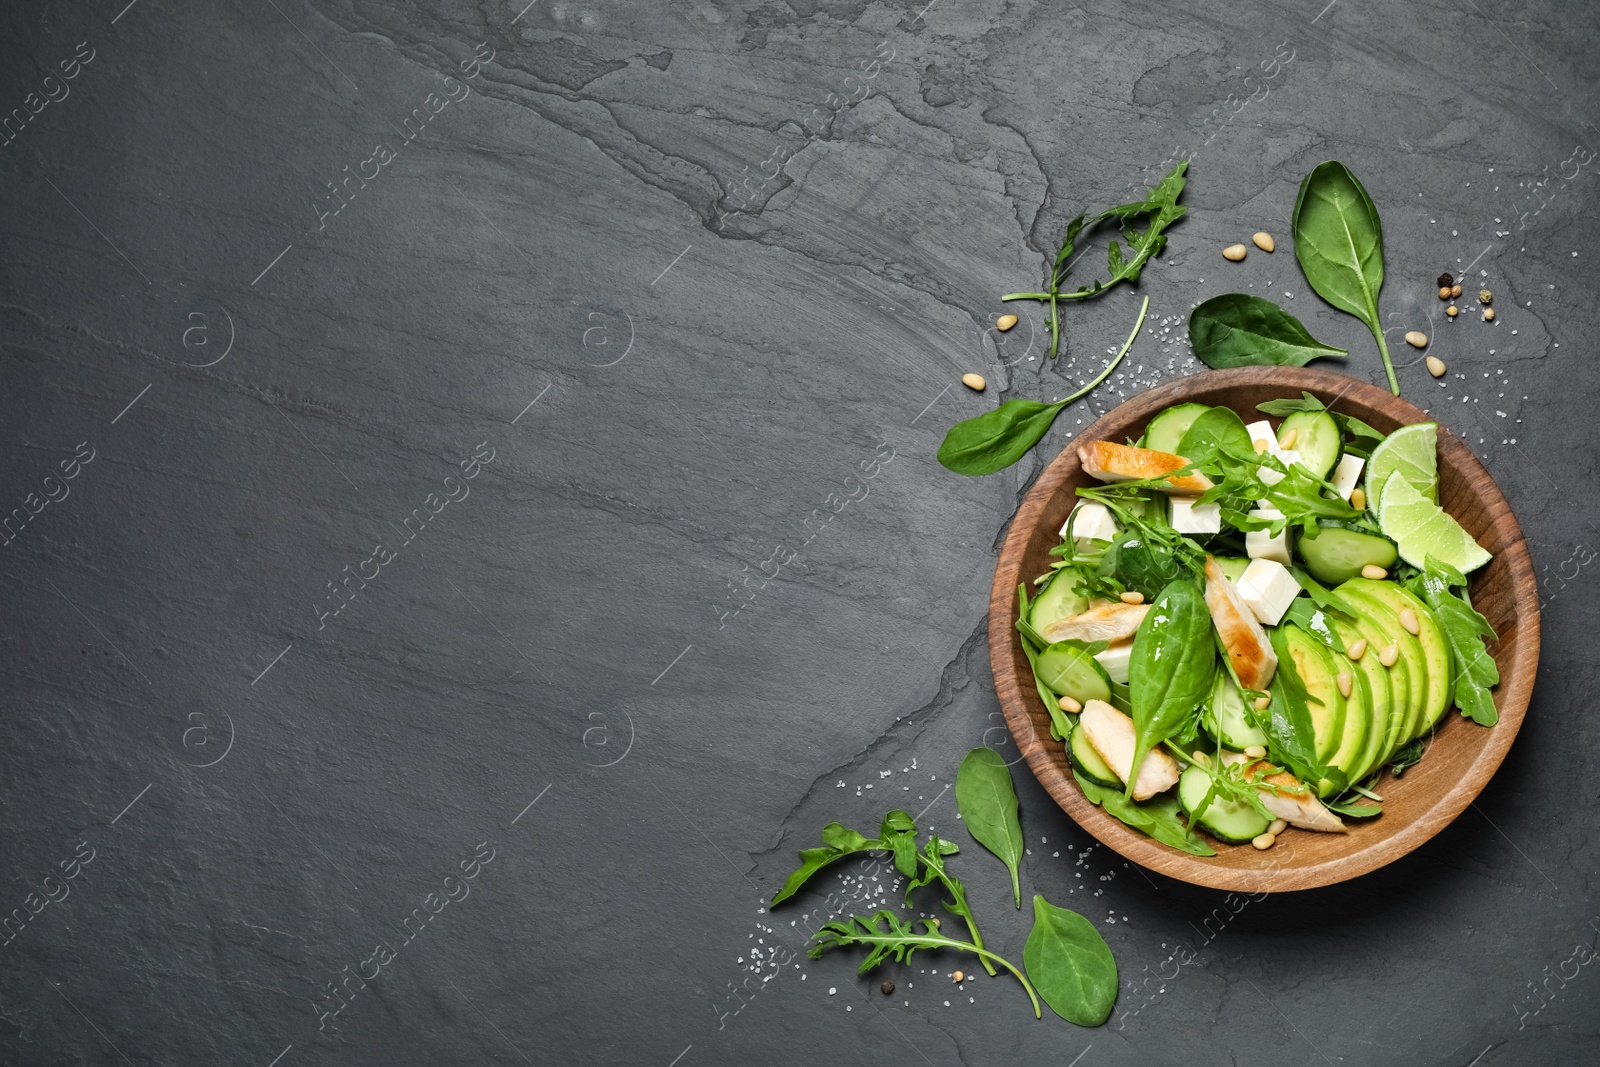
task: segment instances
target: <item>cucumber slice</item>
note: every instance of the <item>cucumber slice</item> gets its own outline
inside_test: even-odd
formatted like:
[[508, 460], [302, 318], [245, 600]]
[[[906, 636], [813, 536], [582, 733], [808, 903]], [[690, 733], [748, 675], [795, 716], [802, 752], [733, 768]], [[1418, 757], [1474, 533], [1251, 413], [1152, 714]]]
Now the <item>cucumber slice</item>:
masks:
[[1074, 727], [1066, 748], [1072, 767], [1086, 779], [1106, 788], [1120, 791], [1124, 789], [1124, 784], [1104, 761], [1089, 742], [1086, 731]]
[[1045, 627], [1054, 621], [1080, 614], [1088, 608], [1088, 600], [1076, 591], [1077, 575], [1068, 572], [1068, 570], [1058, 570], [1033, 602], [1029, 614], [1029, 623], [1035, 631], [1042, 632]]
[[1151, 419], [1141, 441], [1141, 447], [1176, 455], [1179, 443], [1191, 425], [1209, 409], [1207, 405], [1190, 402], [1176, 405], [1163, 410]]
[[1280, 441], [1292, 430], [1296, 431], [1293, 450], [1299, 452], [1301, 464], [1319, 478], [1327, 478], [1342, 454], [1342, 433], [1332, 415], [1325, 411], [1300, 411], [1291, 413], [1282, 423], [1279, 430]]
[[1178, 787], [1179, 804], [1195, 823], [1202, 827], [1219, 840], [1231, 844], [1245, 844], [1268, 829], [1270, 821], [1246, 803], [1230, 798], [1214, 797], [1199, 814], [1194, 813], [1204, 800], [1211, 786], [1210, 775], [1201, 768], [1190, 766], [1184, 770], [1180, 776]]
[[1397, 559], [1397, 549], [1393, 542], [1381, 536], [1319, 522], [1317, 537], [1300, 536], [1296, 543], [1296, 548], [1311, 575], [1320, 582], [1331, 587], [1360, 576], [1363, 568], [1369, 564], [1388, 569]]
[[1208, 732], [1227, 748], [1241, 750], [1251, 746], [1267, 746], [1268, 738], [1249, 718], [1246, 712], [1244, 697], [1226, 670], [1218, 672], [1202, 722]]
[[1038, 656], [1035, 670], [1039, 679], [1054, 692], [1062, 696], [1069, 696], [1083, 704], [1092, 699], [1111, 703], [1110, 680], [1098, 662], [1081, 646], [1068, 642], [1059, 642], [1049, 646]]

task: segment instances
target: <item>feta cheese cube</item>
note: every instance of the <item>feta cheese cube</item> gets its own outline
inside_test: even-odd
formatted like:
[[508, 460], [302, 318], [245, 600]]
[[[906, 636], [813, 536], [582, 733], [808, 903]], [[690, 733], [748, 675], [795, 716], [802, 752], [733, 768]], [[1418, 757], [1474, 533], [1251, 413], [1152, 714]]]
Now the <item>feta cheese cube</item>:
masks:
[[1170, 500], [1171, 509], [1170, 520], [1172, 527], [1180, 533], [1189, 534], [1220, 534], [1221, 525], [1220, 504], [1216, 502], [1198, 503], [1196, 499], [1173, 496]]
[[1114, 517], [1105, 505], [1091, 501], [1080, 501], [1059, 532], [1060, 536], [1065, 537], [1070, 526], [1076, 542], [1082, 545], [1087, 541], [1096, 540], [1109, 542], [1115, 538], [1118, 529]]
[[1270, 626], [1277, 625], [1301, 591], [1291, 572], [1280, 562], [1267, 558], [1254, 558], [1235, 585], [1240, 597], [1262, 624]]
[[1342, 455], [1333, 473], [1331, 480], [1341, 497], [1348, 501], [1353, 491], [1357, 486], [1364, 467], [1364, 459], [1347, 453]]
[[1265, 441], [1267, 445], [1266, 451], [1271, 454], [1275, 454], [1279, 451], [1276, 434], [1267, 420], [1262, 420], [1246, 425], [1246, 429], [1250, 436], [1252, 443]]
[[1112, 681], [1122, 684], [1128, 684], [1133, 639], [1130, 638], [1112, 645], [1097, 654], [1095, 658], [1106, 671]]
[[[1297, 450], [1282, 450], [1274, 447], [1272, 454], [1286, 466], [1290, 466], [1299, 463], [1301, 457]], [[1277, 484], [1285, 475], [1268, 467], [1262, 466], [1259, 470], [1259, 475], [1262, 481], [1269, 486]]]
[[[1270, 530], [1246, 531], [1246, 541], [1247, 553], [1252, 560], [1263, 559], [1275, 561], [1286, 567], [1291, 563], [1288, 545], [1288, 529], [1286, 528], [1275, 537], [1271, 536]], [[1250, 513], [1251, 517], [1262, 519], [1283, 519], [1282, 513], [1272, 508], [1253, 509]]]

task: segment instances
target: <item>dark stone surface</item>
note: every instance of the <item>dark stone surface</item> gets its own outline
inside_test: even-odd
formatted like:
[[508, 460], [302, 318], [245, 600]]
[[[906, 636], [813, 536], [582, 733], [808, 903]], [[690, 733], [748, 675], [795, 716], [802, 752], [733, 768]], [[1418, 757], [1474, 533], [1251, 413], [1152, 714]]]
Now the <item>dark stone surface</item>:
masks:
[[[1573, 956], [1600, 931], [1594, 695], [1595, 335], [1595, 12], [1581, 3], [1428, 5], [917, 2], [423, 2], [9, 4], [0, 78], [4, 236], [0, 429], [7, 510], [64, 490], [4, 545], [3, 910], [29, 918], [0, 948], [0, 1060], [7, 1064], [920, 1063], [1531, 1065], [1600, 1062], [1600, 976]], [[1182, 324], [1192, 303], [1234, 287], [1274, 294], [1371, 381], [1382, 373], [1365, 330], [1309, 294], [1288, 251], [1287, 222], [1299, 177], [1325, 157], [1350, 163], [1384, 212], [1390, 335], [1425, 328], [1453, 373], [1436, 384], [1402, 345], [1404, 390], [1477, 445], [1525, 524], [1545, 583], [1545, 665], [1526, 728], [1480, 802], [1427, 848], [1352, 885], [1247, 904], [1145, 874], [1093, 845], [1024, 773], [1024, 885], [1097, 921], [1123, 970], [1118, 1013], [1098, 1031], [1032, 1019], [1022, 994], [1001, 978], [951, 988], [943, 958], [856, 979], [847, 955], [782, 963], [862, 873], [764, 914], [794, 855], [833, 817], [869, 829], [895, 804], [964, 841], [947, 787], [966, 749], [1003, 740], [981, 632], [997, 538], [1038, 464], [968, 481], [933, 462], [944, 428], [1004, 395], [1063, 396], [1126, 334], [1137, 298], [1126, 289], [1068, 313], [1064, 358], [1046, 367], [1034, 314], [999, 344], [997, 294], [1034, 286], [1067, 218], [1151, 182], [1174, 153], [1192, 156], [1191, 213], [1145, 278], [1153, 319], [1116, 378], [1061, 419], [1042, 455], [1119, 399], [1192, 370]], [[999, 864], [974, 847], [958, 860], [991, 942], [1018, 958], [1026, 930]], [[1495, 292], [1500, 324], [1443, 320], [1433, 277], [1463, 267]], [[1216, 252], [1260, 228], [1279, 235], [1280, 253], [1227, 265]], [[952, 383], [970, 369], [994, 383], [981, 398]], [[462, 897], [431, 916], [429, 893]]]

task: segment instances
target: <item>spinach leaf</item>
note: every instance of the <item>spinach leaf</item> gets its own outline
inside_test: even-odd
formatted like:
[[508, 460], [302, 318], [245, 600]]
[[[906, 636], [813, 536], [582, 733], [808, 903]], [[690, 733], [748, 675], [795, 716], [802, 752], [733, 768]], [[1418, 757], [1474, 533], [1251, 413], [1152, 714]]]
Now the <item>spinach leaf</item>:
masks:
[[1329, 623], [1326, 612], [1308, 597], [1297, 597], [1291, 603], [1282, 620], [1283, 625], [1293, 624], [1313, 635], [1334, 651], [1344, 655], [1345, 649], [1342, 639]]
[[956, 424], [948, 431], [937, 453], [940, 464], [958, 474], [977, 476], [997, 472], [1015, 463], [1044, 436], [1061, 410], [1094, 389], [1111, 374], [1130, 349], [1144, 322], [1149, 303], [1146, 295], [1133, 329], [1122, 348], [1098, 376], [1082, 388], [1060, 401], [1048, 404], [1022, 398], [1013, 398], [994, 410]]
[[1215, 406], [1202, 413], [1183, 435], [1178, 446], [1179, 456], [1199, 461], [1204, 458], [1204, 453], [1218, 449], [1253, 452], [1253, 443], [1243, 421], [1231, 408]]
[[1482, 639], [1496, 640], [1497, 636], [1487, 619], [1475, 610], [1464, 598], [1453, 593], [1452, 586], [1466, 586], [1466, 578], [1453, 567], [1429, 555], [1419, 581], [1422, 596], [1432, 610], [1451, 647], [1455, 678], [1454, 702], [1464, 715], [1483, 726], [1493, 726], [1499, 719], [1490, 689], [1499, 682], [1498, 666], [1487, 651]]
[[1211, 298], [1194, 309], [1189, 319], [1189, 336], [1196, 358], [1212, 369], [1261, 365], [1302, 366], [1316, 358], [1347, 356], [1347, 350], [1327, 346], [1313, 338], [1300, 321], [1269, 300], [1241, 293], [1230, 293]]
[[1018, 817], [1018, 802], [1009, 770], [1000, 754], [983, 746], [970, 751], [959, 767], [955, 788], [958, 810], [968, 830], [976, 840], [1004, 862], [1010, 873], [1016, 905], [1020, 909], [1018, 870], [1024, 847], [1023, 836]]
[[1399, 396], [1400, 390], [1379, 317], [1378, 296], [1383, 283], [1384, 269], [1382, 226], [1376, 206], [1358, 179], [1340, 162], [1330, 160], [1313, 169], [1302, 182], [1292, 216], [1295, 253], [1308, 283], [1325, 301], [1367, 323], [1380, 351], [1392, 393]]
[[1162, 590], [1141, 622], [1133, 642], [1129, 668], [1129, 685], [1136, 745], [1124, 795], [1130, 797], [1146, 752], [1186, 728], [1209, 691], [1214, 677], [1216, 652], [1210, 615], [1198, 585], [1187, 577], [1173, 581]]
[[1180, 809], [1176, 798], [1163, 793], [1142, 803], [1126, 799], [1121, 791], [1103, 787], [1082, 777], [1074, 770], [1074, 777], [1089, 800], [1122, 822], [1165, 844], [1196, 856], [1209, 857], [1217, 854], [1178, 818]]
[[[1059, 346], [1059, 301], [1091, 298], [1122, 281], [1137, 282], [1147, 261], [1161, 252], [1167, 239], [1164, 231], [1186, 214], [1187, 209], [1176, 205], [1186, 183], [1187, 161], [1182, 161], [1140, 200], [1116, 206], [1091, 217], [1081, 213], [1069, 223], [1065, 237], [1052, 265], [1047, 291], [1014, 293], [1003, 296], [1002, 301], [1026, 299], [1048, 303], [1051, 332], [1050, 358], [1056, 357]], [[1107, 219], [1122, 219], [1122, 237], [1129, 242], [1132, 259], [1125, 257], [1120, 245], [1113, 239], [1108, 248], [1108, 265], [1112, 275], [1107, 283], [1096, 281], [1075, 291], [1062, 294], [1061, 289], [1074, 258], [1075, 244], [1080, 234]], [[1138, 231], [1129, 221], [1141, 215], [1149, 216], [1148, 230]]]
[[1323, 806], [1335, 813], [1350, 818], [1358, 819], [1371, 818], [1381, 814], [1383, 809], [1381, 804], [1364, 804], [1358, 803], [1354, 800], [1341, 800], [1339, 801], [1324, 801]]
[[1024, 948], [1024, 965], [1040, 996], [1059, 1016], [1079, 1026], [1099, 1026], [1109, 1018], [1118, 994], [1118, 970], [1110, 948], [1091, 922], [1078, 913], [1051, 904], [1040, 895], [1034, 895], [1034, 924]]
[[1103, 558], [1100, 570], [1101, 576], [1115, 578], [1125, 589], [1137, 591], [1152, 599], [1181, 572], [1181, 565], [1161, 546], [1152, 544], [1137, 533], [1125, 532], [1118, 534]]

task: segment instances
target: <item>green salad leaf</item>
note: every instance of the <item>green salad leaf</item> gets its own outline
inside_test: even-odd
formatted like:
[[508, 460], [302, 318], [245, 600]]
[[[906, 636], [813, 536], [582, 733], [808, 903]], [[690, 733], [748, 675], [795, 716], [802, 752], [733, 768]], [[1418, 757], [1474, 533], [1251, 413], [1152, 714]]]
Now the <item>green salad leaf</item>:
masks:
[[[1454, 702], [1463, 715], [1484, 726], [1493, 726], [1499, 719], [1490, 689], [1499, 681], [1498, 667], [1487, 651], [1483, 639], [1496, 640], [1497, 636], [1489, 621], [1473, 608], [1466, 596], [1466, 578], [1454, 567], [1430, 555], [1426, 557], [1426, 568], [1411, 585], [1431, 608], [1451, 648], [1454, 676]], [[1462, 594], [1454, 594], [1453, 587], [1462, 587]]]
[[958, 771], [955, 789], [958, 808], [962, 819], [973, 838], [1003, 861], [1010, 873], [1016, 905], [1020, 910], [1019, 865], [1025, 848], [1018, 813], [1018, 803], [1010, 771], [999, 753], [987, 747], [975, 748], [965, 757]]
[[1261, 297], [1239, 293], [1227, 293], [1207, 300], [1194, 309], [1189, 320], [1189, 336], [1196, 358], [1212, 369], [1258, 365], [1302, 366], [1314, 359], [1347, 356], [1347, 350], [1326, 345], [1314, 339], [1299, 320], [1274, 303]]
[[1388, 766], [1394, 777], [1401, 777], [1405, 770], [1419, 763], [1423, 756], [1425, 750], [1421, 737], [1409, 742], [1400, 748], [1389, 761]]
[[1022, 398], [1013, 398], [991, 411], [953, 425], [942, 442], [937, 454], [938, 461], [949, 470], [962, 475], [979, 476], [997, 472], [1015, 463], [1045, 435], [1062, 409], [1091, 391], [1107, 378], [1126, 355], [1142, 327], [1150, 303], [1146, 295], [1132, 331], [1121, 349], [1094, 380], [1062, 400], [1049, 404]]
[[1378, 298], [1384, 279], [1383, 227], [1376, 206], [1362, 184], [1344, 164], [1330, 160], [1314, 168], [1302, 182], [1291, 220], [1296, 256], [1309, 285], [1327, 302], [1365, 322], [1379, 347], [1391, 391], [1398, 396], [1400, 390], [1379, 317]]
[[1175, 797], [1165, 793], [1140, 802], [1127, 799], [1121, 791], [1101, 786], [1084, 778], [1074, 770], [1073, 775], [1087, 799], [1130, 827], [1137, 829], [1158, 841], [1196, 856], [1207, 857], [1217, 854], [1203, 841], [1179, 818], [1181, 810]]
[[1050, 904], [1042, 895], [1034, 895], [1034, 924], [1024, 948], [1024, 964], [1040, 996], [1060, 1017], [1083, 1027], [1099, 1026], [1109, 1018], [1118, 994], [1118, 970], [1111, 950], [1093, 924], [1079, 913]]
[[1145, 755], [1155, 746], [1186, 729], [1209, 692], [1214, 678], [1216, 654], [1210, 614], [1199, 586], [1187, 576], [1171, 582], [1160, 592], [1141, 622], [1134, 638], [1129, 667], [1129, 685], [1135, 733], [1135, 748], [1125, 792], [1129, 799]]
[[1364, 459], [1370, 458], [1372, 449], [1387, 436], [1358, 418], [1327, 409], [1320, 399], [1307, 391], [1302, 391], [1302, 400], [1284, 398], [1258, 403], [1257, 409], [1266, 414], [1280, 418], [1299, 411], [1314, 412], [1328, 410], [1346, 437], [1345, 450]]
[[1308, 705], [1311, 698], [1292, 665], [1294, 661], [1285, 644], [1282, 627], [1272, 630], [1271, 641], [1280, 663], [1269, 686], [1270, 703], [1265, 714], [1251, 716], [1269, 737], [1269, 750], [1300, 782], [1313, 786], [1323, 780], [1333, 781], [1338, 792], [1347, 785], [1347, 774], [1340, 769], [1327, 766], [1317, 758], [1315, 732]]

